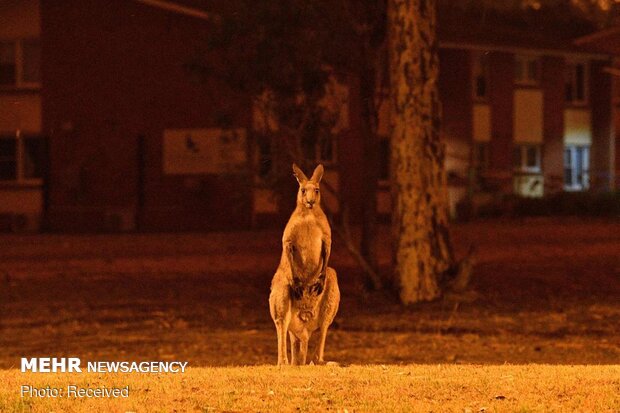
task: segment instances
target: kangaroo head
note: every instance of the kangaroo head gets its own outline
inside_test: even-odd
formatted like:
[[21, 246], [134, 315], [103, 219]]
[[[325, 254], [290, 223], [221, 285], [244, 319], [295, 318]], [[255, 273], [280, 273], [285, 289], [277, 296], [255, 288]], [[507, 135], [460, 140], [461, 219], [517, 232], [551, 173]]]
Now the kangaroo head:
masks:
[[295, 164], [293, 164], [293, 172], [299, 184], [299, 188], [297, 196], [297, 203], [303, 207], [309, 209], [314, 209], [315, 204], [320, 206], [321, 195], [319, 185], [323, 175], [324, 170], [323, 165], [319, 164], [314, 171], [311, 178], [309, 180], [301, 169]]

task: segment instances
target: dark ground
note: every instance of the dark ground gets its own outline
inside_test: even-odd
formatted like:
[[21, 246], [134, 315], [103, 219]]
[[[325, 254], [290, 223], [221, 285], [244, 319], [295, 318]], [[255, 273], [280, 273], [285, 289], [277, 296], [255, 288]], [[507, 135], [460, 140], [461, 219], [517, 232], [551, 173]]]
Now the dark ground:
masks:
[[[77, 356], [85, 360], [187, 360], [192, 365], [237, 365], [275, 363], [276, 357], [275, 331], [269, 315], [267, 302], [271, 277], [280, 257], [280, 231], [233, 233], [92, 235], [0, 235], [0, 369], [19, 366], [19, 356]], [[453, 226], [457, 252], [462, 255], [473, 242], [477, 247], [477, 263], [471, 291], [458, 296], [450, 296], [439, 302], [403, 308], [390, 296], [362, 292], [359, 269], [336, 237], [331, 264], [338, 270], [342, 296], [340, 311], [328, 336], [325, 359], [346, 363], [489, 363], [620, 364], [620, 222], [569, 218], [474, 222]], [[386, 234], [381, 253], [384, 264], [389, 259]]]

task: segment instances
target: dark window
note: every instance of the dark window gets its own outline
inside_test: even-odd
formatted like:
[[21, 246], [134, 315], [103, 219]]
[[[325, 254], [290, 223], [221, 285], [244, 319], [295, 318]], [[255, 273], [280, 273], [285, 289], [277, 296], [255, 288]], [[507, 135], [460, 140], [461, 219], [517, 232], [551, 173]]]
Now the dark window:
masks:
[[515, 147], [513, 151], [513, 164], [514, 168], [519, 169], [521, 168], [521, 147]]
[[572, 168], [572, 155], [571, 151], [568, 147], [564, 152], [564, 182], [565, 186], [570, 187], [574, 185], [573, 179]]
[[575, 97], [577, 101], [581, 101], [585, 100], [585, 81], [584, 64], [577, 64], [575, 67]]
[[528, 146], [526, 149], [526, 166], [529, 168], [533, 168], [538, 166], [538, 148], [533, 146]]
[[318, 149], [319, 155], [319, 161], [323, 161], [328, 162], [333, 161], [334, 157], [333, 154], [333, 139], [331, 134], [325, 134], [319, 138], [319, 145]]
[[530, 60], [527, 62], [528, 72], [528, 79], [532, 80], [533, 81], [537, 81], [539, 77], [538, 70], [539, 65], [537, 60]]
[[565, 98], [567, 102], [572, 102], [573, 100], [574, 93], [573, 88], [573, 83], [571, 82], [567, 82], [565, 88]]
[[321, 125], [320, 121], [317, 120], [313, 122], [309, 122], [301, 138], [301, 143], [303, 154], [305, 158], [312, 161], [329, 163], [335, 161], [334, 150], [334, 140], [335, 138], [333, 134], [325, 130], [324, 125]]
[[390, 141], [386, 138], [381, 138], [380, 143], [379, 176], [379, 180], [384, 181], [388, 181], [390, 178]]
[[486, 174], [488, 170], [489, 164], [489, 146], [487, 142], [474, 142], [472, 157], [472, 166], [473, 178], [478, 186], [482, 189], [486, 186], [485, 184]]
[[488, 71], [488, 53], [484, 52], [473, 52], [473, 66], [474, 88], [474, 97], [478, 99], [482, 100], [487, 98], [488, 89], [487, 85]]
[[17, 172], [16, 145], [17, 141], [13, 138], [0, 138], [0, 180], [8, 180], [12, 181], [17, 179]]
[[476, 79], [476, 97], [486, 97], [487, 94], [486, 89], [486, 78], [482, 76], [478, 76]]
[[301, 139], [301, 144], [304, 158], [310, 160], [316, 160], [316, 135], [312, 133], [307, 132], [302, 134]]
[[0, 85], [6, 86], [11, 85], [15, 85], [17, 81], [16, 77], [15, 42], [0, 42]]
[[527, 85], [537, 85], [540, 80], [539, 60], [537, 56], [517, 55], [515, 58], [515, 83]]
[[22, 81], [26, 83], [40, 83], [40, 47], [38, 39], [24, 40], [22, 46], [23, 63], [22, 70]]
[[520, 145], [515, 147], [514, 152], [514, 166], [516, 170], [530, 172], [540, 172], [541, 164], [541, 147], [538, 145]]
[[45, 165], [46, 155], [46, 149], [45, 142], [40, 136], [0, 136], [0, 181], [18, 181], [42, 178]]
[[23, 164], [24, 178], [28, 179], [37, 178], [43, 178], [43, 170], [45, 159], [45, 141], [40, 137], [26, 137], [24, 140], [24, 155]]
[[261, 178], [265, 178], [271, 173], [272, 167], [272, 156], [271, 143], [269, 137], [261, 136], [258, 140], [258, 173]]
[[565, 98], [568, 104], [585, 104], [587, 100], [587, 68], [585, 63], [572, 63], [568, 62], [566, 66], [565, 77]]

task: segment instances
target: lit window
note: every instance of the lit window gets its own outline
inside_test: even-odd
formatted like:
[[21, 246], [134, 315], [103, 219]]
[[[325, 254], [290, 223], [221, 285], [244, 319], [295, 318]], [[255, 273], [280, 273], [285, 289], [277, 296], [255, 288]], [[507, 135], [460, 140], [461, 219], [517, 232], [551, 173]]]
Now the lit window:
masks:
[[488, 52], [472, 52], [473, 66], [473, 86], [474, 98], [478, 100], [485, 100], [488, 96]]
[[539, 145], [520, 145], [515, 147], [514, 154], [514, 164], [515, 170], [522, 172], [532, 172], [537, 173], [541, 171], [541, 151]]
[[584, 62], [567, 62], [565, 74], [565, 99], [568, 104], [577, 105], [582, 105], [587, 103], [587, 81], [586, 83], [587, 75], [587, 64]]
[[40, 45], [38, 39], [25, 39], [21, 40], [0, 42], [0, 87], [21, 88], [38, 87], [40, 83]]
[[517, 55], [515, 58], [515, 83], [522, 85], [538, 85], [540, 81], [540, 62], [537, 56]]
[[582, 146], [570, 145], [565, 147], [564, 154], [564, 185], [566, 190], [571, 191], [578, 191], [587, 189], [589, 186], [589, 146]]

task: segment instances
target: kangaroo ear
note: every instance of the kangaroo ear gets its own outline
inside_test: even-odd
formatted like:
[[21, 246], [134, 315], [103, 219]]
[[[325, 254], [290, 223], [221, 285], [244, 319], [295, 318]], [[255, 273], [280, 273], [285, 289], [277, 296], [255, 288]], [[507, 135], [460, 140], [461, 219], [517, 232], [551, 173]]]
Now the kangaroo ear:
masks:
[[314, 182], [319, 183], [321, 180], [323, 176], [324, 170], [324, 168], [322, 164], [319, 164], [314, 171], [312, 176], [310, 180]]
[[300, 185], [303, 184], [308, 181], [308, 179], [301, 169], [300, 169], [294, 162], [292, 166], [293, 169], [293, 173], [295, 177]]

